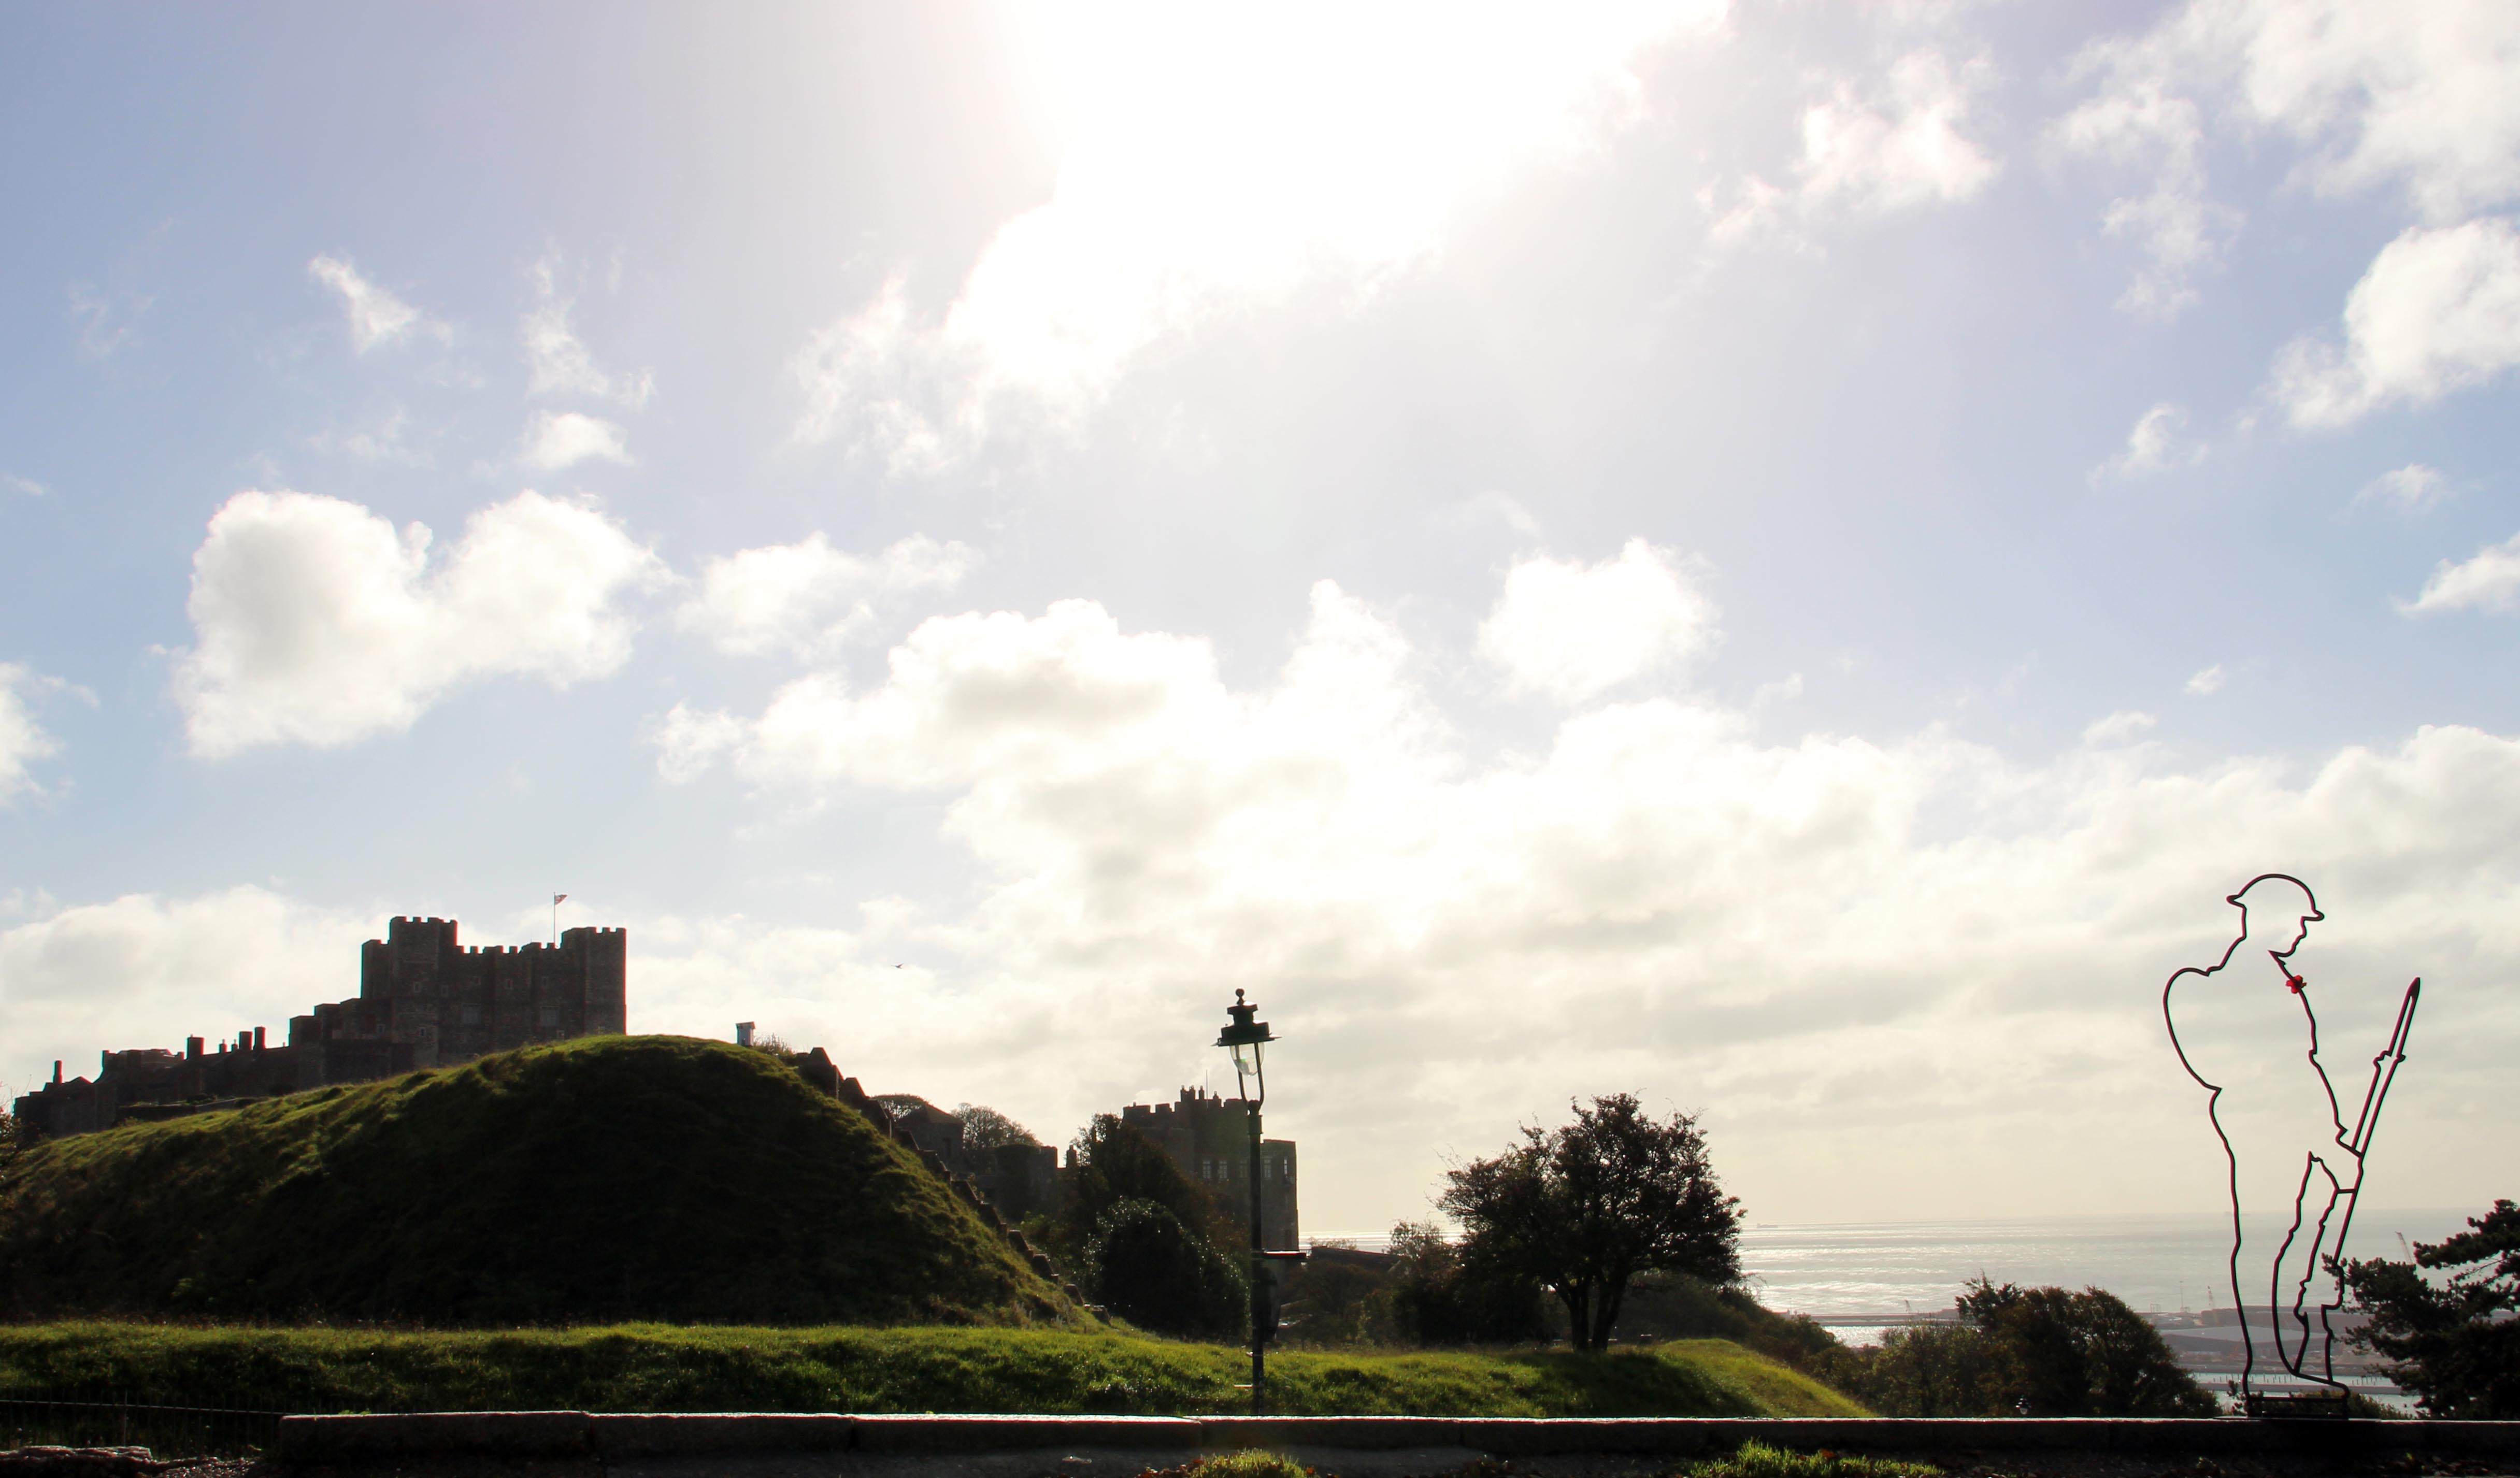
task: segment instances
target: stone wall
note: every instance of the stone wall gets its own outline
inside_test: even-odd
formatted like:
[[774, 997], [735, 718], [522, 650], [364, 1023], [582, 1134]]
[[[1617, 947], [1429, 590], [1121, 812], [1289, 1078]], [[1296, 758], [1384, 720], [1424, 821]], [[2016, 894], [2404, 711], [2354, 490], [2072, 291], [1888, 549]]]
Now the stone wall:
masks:
[[47, 1138], [90, 1132], [136, 1119], [169, 1118], [329, 1084], [370, 1081], [413, 1070], [456, 1065], [493, 1052], [591, 1035], [622, 1034], [626, 1024], [626, 930], [577, 927], [563, 932], [556, 945], [461, 947], [456, 920], [398, 917], [389, 922], [387, 937], [362, 945], [359, 995], [291, 1018], [287, 1046], [268, 1046], [263, 1028], [250, 1028], [210, 1052], [197, 1036], [182, 1056], [158, 1048], [105, 1052], [97, 1078], [64, 1079], [57, 1062], [54, 1081], [15, 1101], [20, 1122]]
[[[1203, 1187], [1238, 1228], [1248, 1225], [1250, 1203], [1249, 1122], [1246, 1105], [1186, 1086], [1173, 1103], [1128, 1105], [1121, 1110], [1120, 1120], [1163, 1148], [1183, 1174]], [[1261, 1149], [1263, 1245], [1276, 1250], [1300, 1248], [1296, 1146], [1293, 1141], [1263, 1139]]]

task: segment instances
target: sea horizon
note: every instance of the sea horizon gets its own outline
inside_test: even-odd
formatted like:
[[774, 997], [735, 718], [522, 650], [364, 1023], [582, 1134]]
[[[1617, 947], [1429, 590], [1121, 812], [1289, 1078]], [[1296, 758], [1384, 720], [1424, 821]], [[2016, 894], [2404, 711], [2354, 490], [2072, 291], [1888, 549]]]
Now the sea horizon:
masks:
[[[1742, 1226], [1739, 1244], [1745, 1282], [1765, 1307], [1835, 1323], [1923, 1315], [1950, 1309], [1966, 1284], [1981, 1274], [1997, 1283], [2103, 1288], [2140, 1312], [2168, 1314], [2232, 1307], [2228, 1281], [2228, 1215], [2223, 1211], [1807, 1223], [1752, 1223]], [[2374, 1207], [2358, 1213], [2347, 1251], [2349, 1256], [2404, 1258], [2406, 1241], [2440, 1241], [2484, 1208]], [[1306, 1239], [1378, 1250], [1388, 1245], [1388, 1234], [1327, 1232]]]

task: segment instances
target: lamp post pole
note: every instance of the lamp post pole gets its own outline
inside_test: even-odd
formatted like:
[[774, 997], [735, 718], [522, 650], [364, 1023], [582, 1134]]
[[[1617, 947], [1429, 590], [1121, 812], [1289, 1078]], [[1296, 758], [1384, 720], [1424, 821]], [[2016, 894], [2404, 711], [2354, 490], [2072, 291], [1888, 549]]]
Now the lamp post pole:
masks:
[[1264, 1346], [1269, 1330], [1265, 1327], [1267, 1299], [1265, 1279], [1271, 1276], [1264, 1251], [1263, 1213], [1261, 1199], [1263, 1185], [1261, 1154], [1262, 1126], [1260, 1101], [1254, 1099], [1246, 1102], [1249, 1137], [1250, 1260], [1251, 1353], [1253, 1415], [1265, 1414]]
[[1245, 1003], [1243, 990], [1236, 990], [1236, 1004], [1229, 1008], [1230, 1024], [1222, 1031], [1216, 1045], [1231, 1051], [1247, 1115], [1249, 1142], [1247, 1192], [1249, 1197], [1251, 1355], [1252, 1414], [1265, 1415], [1265, 1342], [1270, 1331], [1267, 1326], [1269, 1261], [1264, 1244], [1261, 1107], [1266, 1098], [1263, 1054], [1266, 1043], [1276, 1040], [1265, 1022], [1254, 1022], [1257, 1006]]

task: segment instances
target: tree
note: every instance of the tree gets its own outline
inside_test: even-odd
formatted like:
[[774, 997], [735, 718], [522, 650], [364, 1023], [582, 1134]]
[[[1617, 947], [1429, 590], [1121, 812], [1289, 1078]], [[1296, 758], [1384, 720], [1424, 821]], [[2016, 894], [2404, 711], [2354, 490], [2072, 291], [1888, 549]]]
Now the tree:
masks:
[[1693, 1117], [1676, 1113], [1666, 1124], [1644, 1116], [1635, 1096], [1619, 1094], [1573, 1105], [1575, 1122], [1551, 1132], [1525, 1126], [1522, 1142], [1497, 1156], [1455, 1168], [1439, 1203], [1464, 1227], [1463, 1257], [1533, 1279], [1558, 1298], [1568, 1314], [1571, 1341], [1579, 1350], [1603, 1351], [1629, 1283], [1638, 1275], [1654, 1269], [1681, 1272], [1720, 1285], [1737, 1281], [1737, 1201], [1720, 1191]]
[[1545, 1299], [1537, 1282], [1493, 1255], [1447, 1242], [1432, 1224], [1402, 1222], [1394, 1226], [1390, 1248], [1395, 1264], [1390, 1305], [1395, 1331], [1407, 1342], [1422, 1345], [1509, 1344], [1547, 1341], [1552, 1333]]
[[1010, 1145], [1039, 1146], [1040, 1142], [1031, 1132], [999, 1111], [984, 1105], [963, 1103], [954, 1112], [962, 1124], [962, 1148], [975, 1161], [998, 1148]]
[[1170, 1211], [1184, 1226], [1221, 1247], [1242, 1249], [1246, 1235], [1230, 1222], [1205, 1189], [1188, 1178], [1160, 1145], [1112, 1114], [1097, 1115], [1068, 1147], [1072, 1171], [1063, 1216], [1081, 1235], [1090, 1235], [1104, 1211], [1125, 1198], [1150, 1200]]
[[[1069, 1173], [1062, 1204], [1055, 1216], [1023, 1224], [1027, 1236], [1035, 1233], [1055, 1258], [1084, 1271], [1081, 1280], [1099, 1290], [1097, 1243], [1104, 1237], [1104, 1217], [1123, 1202], [1146, 1201], [1163, 1209], [1184, 1232], [1212, 1254], [1238, 1262], [1244, 1254], [1243, 1240], [1206, 1192], [1180, 1171], [1160, 1145], [1112, 1115], [1097, 1115], [1069, 1145]], [[1194, 1312], [1179, 1316], [1125, 1316], [1151, 1328], [1173, 1328], [1197, 1320]], [[1149, 1286], [1172, 1287], [1159, 1279]]]
[[1248, 1286], [1239, 1271], [1209, 1241], [1188, 1228], [1168, 1208], [1148, 1199], [1125, 1198], [1110, 1205], [1100, 1218], [1086, 1254], [1088, 1275], [1097, 1300], [1122, 1319], [1156, 1332], [1192, 1337], [1228, 1337], [1243, 1326], [1248, 1307]]
[[2210, 1416], [2218, 1411], [2214, 1401], [2180, 1365], [2156, 1329], [2115, 1296], [2093, 1286], [2077, 1292], [2051, 1286], [2027, 1289], [1978, 1278], [1957, 1300], [1961, 1322], [1892, 1330], [1877, 1351], [1847, 1351], [1824, 1362], [1822, 1373], [1887, 1415], [1924, 1417], [2031, 1416]]
[[[2358, 1260], [2344, 1265], [2345, 1282], [2371, 1321], [2351, 1340], [2399, 1362], [2390, 1372], [2399, 1385], [2416, 1393], [2428, 1416], [2472, 1419], [2520, 1419], [2520, 1205], [2499, 1198], [2483, 1218], [2467, 1218], [2469, 1231], [2436, 1244], [2414, 1243], [2412, 1261]], [[2425, 1279], [2423, 1271], [2455, 1270], [2440, 1284]]]
[[2216, 1404], [2182, 1366], [2157, 1330], [2117, 1297], [2094, 1286], [2074, 1293], [2054, 1286], [2022, 1289], [2010, 1284], [1995, 1285], [1981, 1276], [1957, 1302], [1963, 1319], [1997, 1344], [2004, 1391], [2015, 1411], [2034, 1416], [2160, 1416], [2216, 1414]]

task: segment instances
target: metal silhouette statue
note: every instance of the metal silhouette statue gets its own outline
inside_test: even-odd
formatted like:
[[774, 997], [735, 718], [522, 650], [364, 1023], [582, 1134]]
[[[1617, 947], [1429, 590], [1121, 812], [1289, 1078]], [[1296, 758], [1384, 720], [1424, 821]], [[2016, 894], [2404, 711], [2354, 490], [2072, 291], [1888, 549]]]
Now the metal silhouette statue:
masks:
[[[2248, 1414], [2343, 1413], [2347, 1388], [2334, 1377], [2332, 1317], [2345, 1300], [2339, 1267], [2381, 1106], [2402, 1061], [2420, 992], [2420, 977], [2407, 986], [2388, 1044], [2371, 1060], [2371, 1077], [2350, 1122], [2321, 1058], [2311, 984], [2292, 958], [2322, 915], [2308, 884], [2288, 874], [2264, 873], [2226, 900], [2242, 911], [2241, 931], [2214, 965], [2177, 970], [2163, 987], [2163, 1011], [2175, 1050], [2189, 1075], [2209, 1091], [2208, 1113], [2228, 1162], [2232, 1232], [2229, 1271], [2245, 1357], [2238, 1390]], [[2253, 1281], [2264, 1290], [2275, 1365], [2317, 1389], [2301, 1397], [2272, 1396], [2253, 1387], [2262, 1353], [2248, 1319]], [[2261, 1074], [2270, 1048], [2302, 1044], [2307, 1070]], [[2272, 967], [2272, 979], [2256, 964], [2261, 951]]]

